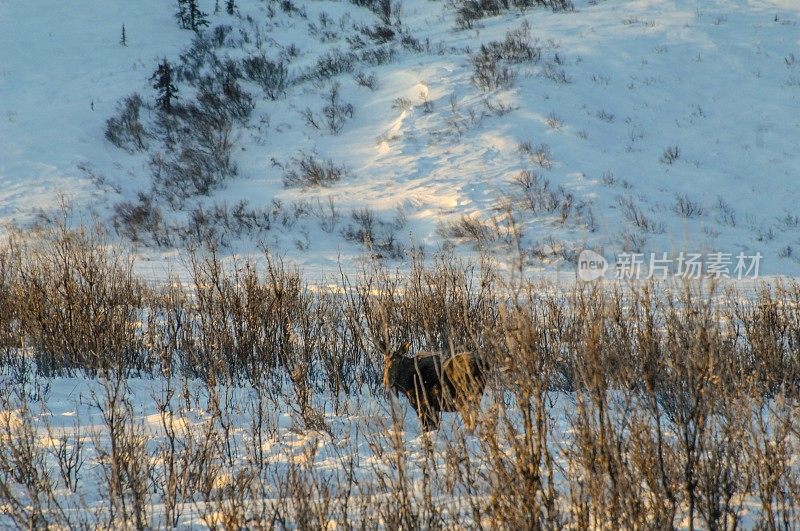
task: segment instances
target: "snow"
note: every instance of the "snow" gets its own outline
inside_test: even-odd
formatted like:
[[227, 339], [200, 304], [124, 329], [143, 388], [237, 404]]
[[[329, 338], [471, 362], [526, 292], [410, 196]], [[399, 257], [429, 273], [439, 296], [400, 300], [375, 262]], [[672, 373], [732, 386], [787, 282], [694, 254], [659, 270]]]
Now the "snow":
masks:
[[[20, 2], [0, 1], [0, 158], [0, 181], [2, 185], [0, 212], [4, 220], [14, 220], [29, 214], [32, 208], [52, 208], [61, 193], [85, 207], [95, 188], [78, 166], [85, 164], [118, 173], [120, 153], [103, 139], [104, 119], [113, 112], [119, 98], [131, 88], [145, 85], [156, 58], [162, 55], [174, 55], [185, 43], [185, 37], [176, 32], [165, 3], [153, 0], [139, 3], [98, 1], [79, 1], [69, 5], [56, 1]], [[123, 23], [129, 40], [128, 48], [118, 45]]]
[[[263, 508], [280, 507], [290, 515], [287, 503], [298, 502], [290, 477], [305, 481], [310, 496], [330, 496], [330, 525], [343, 524], [341, 510], [351, 504], [349, 516], [361, 520], [360, 504], [375, 510], [396, 481], [408, 481], [419, 505], [427, 491], [447, 524], [470, 525], [470, 496], [487, 496], [479, 468], [493, 465], [491, 436], [467, 434], [456, 413], [443, 414], [440, 430], [426, 434], [418, 432], [418, 421], [405, 400], [397, 401], [365, 388], [351, 397], [314, 396], [313, 409], [321, 414], [316, 430], [302, 421], [290, 389], [284, 389], [285, 401], [263, 394], [264, 416], [258, 421], [259, 394], [247, 385], [222, 385], [212, 388], [198, 381], [128, 378], [122, 382], [116, 408], [117, 419], [141, 446], [150, 467], [146, 482], [154, 491], [145, 493], [147, 518], [155, 527], [166, 524], [167, 459], [173, 458], [177, 481], [185, 481], [184, 473], [194, 473], [193, 460], [204, 460], [195, 492], [178, 491], [177, 528], [206, 528], [222, 508], [234, 507], [227, 497], [245, 496], [244, 511], [257, 515]], [[77, 491], [73, 492], [59, 479], [53, 484], [60, 509], [74, 522], [101, 526], [108, 513], [109, 493], [112, 485], [110, 419], [115, 381], [75, 377], [17, 379], [18, 375], [2, 374], [0, 385], [15, 387], [4, 399], [25, 409], [0, 410], [0, 425], [22, 432], [24, 419], [32, 423], [34, 452], [43, 452], [43, 465], [56, 477], [59, 473], [59, 452], [74, 450], [79, 441]], [[576, 485], [565, 454], [577, 400], [572, 393], [550, 392], [546, 398], [547, 444], [555, 465], [555, 482], [568, 504], [567, 489]], [[496, 389], [487, 391], [481, 406], [483, 413], [521, 425], [510, 394], [501, 399]], [[465, 492], [464, 478], [453, 480], [454, 459], [474, 460], [476, 482]], [[756, 499], [746, 499], [737, 514], [742, 528], [753, 528], [761, 510]], [[260, 499], [248, 498], [252, 491], [235, 482], [240, 472], [255, 480]], [[387, 527], [382, 515], [371, 513], [364, 518], [374, 526]], [[688, 529], [688, 517], [679, 513], [675, 522], [680, 529]], [[509, 409], [501, 414], [496, 408], [504, 399]], [[115, 443], [122, 446], [128, 440], [122, 435]], [[513, 461], [513, 450], [500, 448]], [[176, 434], [172, 442], [164, 423]], [[1, 514], [0, 525], [10, 525]], [[210, 480], [210, 491], [201, 485]], [[445, 486], [452, 480], [457, 488]]]
[[[471, 452], [478, 452], [478, 439], [466, 434], [455, 414], [445, 414], [441, 429], [429, 435], [419, 433], [415, 415], [405, 402], [389, 402], [382, 396], [374, 396], [366, 389], [354, 397], [342, 397], [336, 409], [331, 397], [316, 396], [314, 406], [323, 412], [325, 429], [316, 430], [306, 427], [288, 397], [284, 404], [267, 397], [260, 451], [258, 433], [252, 428], [259, 401], [254, 388], [234, 386], [216, 388], [222, 409], [222, 417], [214, 416], [211, 395], [214, 390], [198, 382], [173, 380], [170, 390], [166, 381], [131, 378], [124, 382], [118, 405], [118, 416], [145, 441], [144, 448], [160, 483], [170, 442], [163, 423], [169, 421], [177, 436], [177, 459], [196, 450], [196, 445], [209, 444], [208, 433], [223, 437], [230, 450], [229, 455], [216, 446], [214, 457], [207, 462], [215, 490], [221, 492], [239, 471], [265, 467], [259, 473], [272, 489], [260, 503], [286, 503], [281, 482], [291, 468], [316, 474], [315, 481], [325, 481], [331, 496], [350, 495], [356, 500], [361, 496], [380, 496], [385, 488], [380, 481], [392, 476], [400, 458], [391, 441], [395, 436], [405, 443], [402, 452], [408, 481], [420, 482], [427, 460], [432, 458], [439, 473], [445, 471], [447, 455], [461, 440]], [[79, 510], [89, 516], [107, 510], [108, 469], [111, 446], [109, 426], [105, 417], [111, 410], [112, 382], [81, 378], [56, 378], [29, 381], [26, 388], [30, 419], [34, 422], [35, 444], [46, 453], [45, 467], [58, 474], [57, 448], [62, 441], [68, 442], [68, 451], [80, 440], [82, 465], [77, 472], [79, 489], [75, 494], [62, 485], [56, 494], [64, 510], [74, 518]], [[180, 528], [205, 527], [202, 517], [212, 514], [217, 494], [205, 501], [199, 491], [181, 500]], [[552, 395], [553, 422], [565, 423], [564, 409], [570, 402], [569, 397]], [[164, 501], [153, 495], [148, 508], [154, 523], [164, 523]], [[464, 498], [435, 493], [441, 503], [463, 510]], [[22, 425], [22, 412], [3, 411], [9, 418], [0, 421], [17, 429]], [[338, 492], [347, 487], [343, 475], [348, 473], [351, 458], [355, 482], [354, 493]], [[2, 386], [11, 384], [11, 376], [0, 379]], [[250, 510], [257, 511], [256, 502], [250, 500]]]
[[[515, 213], [526, 247], [594, 248], [611, 259], [624, 248], [625, 234], [638, 234], [640, 250], [659, 252], [686, 250], [763, 253], [762, 273], [792, 275], [800, 271], [797, 215], [800, 124], [800, 59], [797, 4], [791, 2], [732, 1], [692, 2], [638, 1], [576, 5], [576, 12], [560, 14], [537, 10], [484, 19], [477, 29], [456, 31], [453, 15], [443, 4], [404, 1], [400, 17], [412, 35], [431, 48], [418, 54], [401, 49], [389, 64], [355, 68], [377, 76], [377, 91], [359, 87], [350, 75], [339, 75], [343, 100], [355, 105], [355, 115], [337, 136], [305, 126], [299, 112], [307, 107], [318, 111], [328, 84], [292, 86], [286, 99], [276, 102], [259, 99], [250, 125], [237, 131], [238, 175], [200, 204], [247, 199], [254, 206], [268, 206], [272, 200], [322, 202], [333, 196], [342, 219], [333, 234], [323, 233], [315, 216], [302, 216], [294, 225], [230, 243], [229, 253], [253, 254], [259, 240], [301, 266], [312, 278], [346, 265], [365, 251], [337, 234], [353, 209], [368, 206], [387, 222], [400, 206], [408, 221], [400, 237], [433, 251], [445, 245], [436, 227], [465, 215], [491, 217], [513, 190], [510, 177], [523, 168], [537, 169], [554, 187], [562, 185], [580, 201], [590, 201], [597, 229], [523, 211]], [[53, 210], [62, 193], [83, 220], [94, 210], [106, 220], [114, 203], [149, 189], [148, 157], [115, 148], [103, 138], [104, 124], [122, 97], [137, 91], [151, 104], [154, 97], [149, 78], [160, 57], [175, 61], [194, 35], [177, 27], [170, 2], [28, 2], [8, 0], [0, 3], [0, 183], [0, 220], [27, 222], [40, 210]], [[371, 12], [338, 1], [303, 4], [308, 18], [281, 12], [267, 19], [264, 3], [240, 1], [238, 17], [211, 15], [211, 23], [260, 28], [269, 55], [292, 43], [301, 50], [290, 71], [295, 75], [329, 49], [346, 50], [353, 24], [375, 23]], [[472, 71], [467, 52], [520, 26], [524, 20], [543, 48], [544, 63], [558, 56], [571, 83], [556, 83], [540, 75], [543, 65], [521, 65], [513, 88], [482, 94], [471, 82]], [[345, 164], [350, 172], [342, 181], [323, 189], [286, 189], [274, 160], [283, 163], [302, 150]], [[617, 196], [628, 196], [659, 229], [642, 234], [621, 214]], [[524, 141], [550, 146], [553, 169], [536, 168], [516, 148]], [[321, 40], [309, 35], [308, 26], [327, 13], [339, 37]], [[672, 210], [678, 193], [701, 205], [704, 214], [684, 219]], [[137, 251], [163, 268], [174, 261], [174, 252], [141, 248]], [[718, 196], [735, 210], [736, 226], [717, 223]], [[515, 109], [502, 116], [487, 115], [484, 98]], [[572, 267], [558, 257], [530, 262], [531, 268]], [[677, 145], [681, 155], [672, 165], [658, 162], [665, 149]], [[452, 129], [451, 95], [465, 126], [456, 134]], [[492, 254], [503, 262], [513, 251], [500, 245]], [[411, 108], [392, 107], [397, 97], [410, 100]], [[221, 49], [219, 55], [241, 56], [241, 49]], [[613, 173], [614, 185], [603, 185], [602, 174]], [[124, 23], [129, 46], [118, 44]], [[458, 248], [468, 254], [473, 247], [463, 242]], [[258, 98], [257, 87], [245, 87]]]
[[[285, 100], [264, 100], [255, 84], [244, 85], [258, 100], [249, 124], [237, 128], [235, 160], [240, 172], [210, 197], [197, 198], [188, 205], [248, 200], [252, 206], [267, 207], [277, 198], [291, 215], [292, 202], [307, 201], [312, 207], [333, 198], [342, 216], [332, 234], [323, 231], [315, 215], [299, 215], [296, 221], [229, 242], [228, 255], [255, 256], [261, 244], [301, 268], [308, 279], [359, 270], [365, 250], [340, 236], [352, 210], [369, 206], [388, 224], [400, 212], [406, 221], [396, 232], [407, 248], [419, 246], [430, 252], [451, 247], [441, 234], [441, 225], [466, 216], [504, 220], [503, 205], [518, 192], [511, 180], [519, 170], [531, 169], [590, 204], [597, 222], [594, 230], [581, 220], [560, 221], [558, 213], [514, 212], [525, 249], [542, 251], [526, 257], [529, 274], [549, 275], [575, 266], [548, 250], [562, 248], [572, 255], [589, 246], [611, 259], [637, 236], [642, 252], [710, 251], [763, 253], [762, 275], [800, 275], [800, 33], [800, 4], [794, 0], [633, 0], [595, 3], [578, 0], [574, 13], [512, 12], [483, 20], [474, 30], [457, 30], [446, 1], [404, 0], [400, 19], [426, 49], [418, 53], [398, 47], [395, 59], [385, 64], [355, 68], [377, 77], [376, 91], [358, 85], [350, 74], [341, 75], [342, 101], [354, 104], [355, 113], [337, 136], [308, 127], [300, 114], [307, 107], [318, 113], [330, 84], [308, 82], [291, 87]], [[105, 121], [115, 113], [119, 100], [136, 91], [151, 105], [155, 97], [149, 78], [161, 57], [176, 62], [194, 34], [176, 27], [173, 2], [101, 0], [0, 0], [0, 221], [25, 225], [42, 212], [52, 214], [62, 197], [73, 206], [76, 220], [109, 219], [115, 204], [151, 187], [147, 153], [131, 154], [110, 144], [104, 137]], [[294, 44], [301, 52], [289, 69], [294, 76], [332, 49], [346, 50], [354, 24], [374, 24], [377, 18], [366, 9], [335, 1], [296, 2], [307, 10], [307, 18], [278, 11], [270, 20], [264, 1], [238, 0], [239, 16], [211, 15], [212, 27], [222, 23], [262, 33], [265, 51], [272, 57]], [[334, 436], [300, 429], [286, 404], [272, 411], [277, 432], [264, 451], [280, 465], [300, 456], [308, 445], [317, 445], [316, 466], [335, 468], [342, 452], [360, 456], [362, 478], [381, 462], [370, 450], [369, 438], [386, 430], [387, 401], [366, 393], [343, 412], [325, 411]], [[544, 53], [541, 64], [521, 64], [513, 87], [483, 93], [473, 84], [469, 53], [525, 23]], [[47, 416], [56, 433], [78, 423], [90, 431], [100, 425], [99, 411], [87, 400], [99, 384], [87, 379], [56, 379], [48, 383]], [[286, 188], [276, 161], [284, 164], [301, 151], [347, 165], [348, 173], [339, 183], [316, 189]], [[184, 251], [139, 246], [137, 270], [145, 277], [163, 280], [169, 270], [185, 273]], [[136, 416], [158, 443], [159, 417], [152, 395], [162, 391], [163, 380], [130, 381]], [[626, 219], [618, 198], [629, 197], [657, 229], [643, 232]], [[518, 148], [523, 142], [550, 146], [552, 168], [541, 168]], [[404, 405], [407, 431], [401, 436], [415, 456], [425, 443]], [[323, 40], [308, 33], [326, 12], [337, 26], [337, 38]], [[699, 204], [703, 213], [684, 218], [673, 211], [678, 193]], [[491, 245], [490, 254], [498, 262], [513, 263], [517, 247], [500, 241]], [[558, 83], [543, 74], [547, 64], [564, 70], [570, 82]], [[722, 221], [719, 197], [735, 212], [735, 224]], [[670, 165], [659, 160], [670, 146], [678, 146], [681, 155]], [[440, 436], [445, 440], [461, 428], [452, 417]], [[219, 56], [242, 57], [243, 49], [222, 47]], [[459, 253], [474, 254], [471, 242], [455, 242]], [[169, 213], [171, 220], [185, 220], [186, 211]], [[129, 45], [118, 44], [124, 23]], [[156, 112], [144, 110], [145, 120], [153, 121]], [[389, 262], [403, 268], [409, 258]], [[181, 84], [181, 98], [193, 92]], [[500, 102], [511, 111], [494, 112]]]

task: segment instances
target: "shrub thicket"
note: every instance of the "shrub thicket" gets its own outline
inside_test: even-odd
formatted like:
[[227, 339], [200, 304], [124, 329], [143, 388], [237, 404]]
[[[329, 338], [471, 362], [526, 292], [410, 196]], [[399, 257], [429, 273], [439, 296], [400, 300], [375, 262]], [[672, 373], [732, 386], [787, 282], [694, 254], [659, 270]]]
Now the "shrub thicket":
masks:
[[[429, 264], [413, 261], [407, 274], [367, 268], [356, 278], [343, 278], [339, 285], [309, 287], [298, 272], [271, 258], [261, 270], [248, 263], [230, 267], [214, 253], [190, 259], [191, 284], [147, 285], [133, 275], [131, 261], [106, 246], [101, 233], [60, 227], [26, 241], [14, 236], [0, 251], [0, 343], [4, 376], [0, 384], [0, 524], [22, 526], [171, 526], [199, 519], [210, 527], [327, 526], [332, 521], [356, 527], [498, 526], [502, 527], [733, 528], [748, 522], [767, 529], [797, 526], [800, 477], [792, 462], [799, 453], [797, 408], [800, 377], [800, 284], [764, 286], [748, 294], [700, 285], [578, 286], [567, 288], [528, 281], [443, 258]], [[273, 462], [264, 451], [278, 435], [278, 415], [287, 408], [299, 426], [325, 437], [337, 436], [330, 423], [359, 412], [367, 395], [381, 399], [382, 354], [374, 347], [380, 337], [393, 344], [410, 339], [414, 350], [470, 348], [491, 364], [490, 392], [475, 437], [456, 429], [434, 444], [424, 436], [412, 457], [393, 401], [379, 429], [364, 427], [337, 441], [340, 467], [317, 466], [316, 445], [300, 458]], [[72, 375], [99, 379], [90, 400], [101, 416], [90, 438], [80, 426], [52, 433], [34, 401], [47, 395], [39, 376]], [[126, 378], [137, 375], [161, 379], [155, 428], [147, 428], [137, 416]], [[367, 448], [373, 453], [367, 470], [354, 454]]]

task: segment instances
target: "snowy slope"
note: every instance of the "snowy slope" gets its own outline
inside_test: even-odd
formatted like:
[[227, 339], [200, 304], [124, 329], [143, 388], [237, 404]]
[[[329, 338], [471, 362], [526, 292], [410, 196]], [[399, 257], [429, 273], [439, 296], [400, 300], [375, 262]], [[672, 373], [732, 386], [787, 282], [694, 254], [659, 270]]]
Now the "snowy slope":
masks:
[[[800, 186], [796, 185], [800, 166], [800, 6], [791, 1], [685, 1], [577, 2], [575, 12], [555, 13], [537, 9], [482, 19], [473, 29], [457, 29], [454, 12], [443, 3], [404, 1], [399, 16], [403, 31], [417, 40], [419, 51], [393, 40], [394, 58], [383, 64], [356, 63], [352, 71], [323, 82], [295, 82], [278, 102], [265, 98], [254, 83], [241, 81], [256, 103], [248, 123], [235, 126], [233, 157], [239, 171], [209, 196], [192, 198], [176, 209], [153, 195], [170, 224], [186, 224], [190, 210], [248, 200], [250, 206], [274, 212], [270, 229], [226, 237], [227, 252], [253, 253], [261, 243], [299, 263], [311, 275], [336, 271], [337, 263], [366, 254], [363, 246], [344, 238], [354, 209], [373, 209], [379, 231], [395, 238], [406, 253], [415, 245], [431, 251], [452, 246], [469, 254], [476, 242], [455, 227], [465, 215], [486, 225], [482, 246], [502, 260], [513, 260], [519, 249], [508, 235], [509, 212], [521, 236], [521, 250], [530, 269], [568, 268], [581, 248], [592, 247], [611, 259], [620, 251], [763, 253], [762, 274], [800, 273]], [[0, 216], [7, 221], [28, 221], [36, 208], [52, 209], [64, 192], [84, 220], [91, 209], [108, 221], [117, 203], [153, 189], [149, 156], [164, 149], [157, 139], [149, 142], [148, 152], [131, 154], [104, 139], [105, 124], [123, 97], [137, 91], [145, 101], [143, 122], [150, 128], [156, 119], [150, 76], [162, 56], [178, 64], [194, 33], [177, 27], [171, 2], [36, 2], [0, 1]], [[331, 50], [350, 51], [359, 26], [375, 24], [378, 18], [369, 10], [343, 2], [297, 3], [302, 13], [282, 11], [275, 5], [240, 0], [236, 16], [211, 15], [209, 33], [221, 23], [248, 34], [216, 48], [217, 57], [240, 59], [259, 50], [274, 58], [295, 47], [288, 71], [296, 79]], [[483, 43], [501, 40], [527, 23], [531, 44], [541, 49], [541, 61], [512, 65], [517, 74], [512, 85], [483, 92], [474, 82], [470, 56]], [[325, 187], [284, 187], [283, 177], [293, 157], [312, 152], [348, 169], [342, 180]], [[305, 108], [319, 114], [333, 81], [341, 84], [341, 100], [355, 109], [338, 134], [316, 130], [303, 119]], [[559, 202], [552, 210], [528, 208], [514, 177], [527, 168], [548, 181]], [[175, 255], [168, 250], [140, 245], [137, 250], [160, 265]], [[359, 85], [354, 77], [359, 72], [376, 76], [375, 91]], [[324, 231], [325, 208], [331, 198], [338, 214]], [[189, 101], [195, 89], [179, 82], [180, 96]], [[126, 27], [128, 47], [118, 44], [122, 23]], [[561, 215], [565, 194], [571, 198], [566, 216]], [[675, 148], [677, 159], [668, 162], [667, 150]]]
[[[0, 5], [0, 137], [0, 177], [2, 184], [0, 212], [5, 220], [25, 219], [33, 208], [53, 208], [61, 192], [85, 207], [98, 192], [79, 166], [100, 167], [110, 173], [120, 173], [120, 153], [103, 140], [104, 120], [113, 112], [118, 99], [133, 87], [145, 85], [156, 59], [163, 55], [174, 55], [185, 45], [186, 37], [176, 30], [167, 5], [161, 1], [127, 2], [84, 1], [68, 4], [56, 1], [14, 2], [4, 0]], [[124, 48], [118, 44], [124, 23], [130, 45]]]

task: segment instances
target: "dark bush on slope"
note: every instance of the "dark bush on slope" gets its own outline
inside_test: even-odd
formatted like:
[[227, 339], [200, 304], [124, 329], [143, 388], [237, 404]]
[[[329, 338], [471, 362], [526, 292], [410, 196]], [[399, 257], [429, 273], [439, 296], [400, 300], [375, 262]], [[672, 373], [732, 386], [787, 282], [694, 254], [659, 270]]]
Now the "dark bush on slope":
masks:
[[259, 84], [268, 98], [276, 100], [284, 96], [289, 83], [288, 76], [288, 69], [284, 62], [279, 60], [275, 61], [269, 59], [263, 54], [250, 56], [242, 60], [242, 65], [246, 78]]
[[569, 11], [575, 8], [570, 0], [456, 0], [451, 0], [450, 4], [456, 13], [456, 25], [462, 29], [472, 29], [476, 22], [484, 18], [495, 16], [513, 9], [524, 10], [536, 7], [544, 7], [556, 11]]
[[328, 186], [338, 181], [348, 173], [345, 166], [336, 164], [331, 160], [320, 159], [316, 155], [302, 152], [297, 157], [293, 157], [287, 164], [285, 168], [284, 179], [285, 186], [290, 187], [297, 186], [301, 187], [320, 186]]
[[147, 145], [145, 141], [147, 134], [144, 126], [140, 120], [140, 111], [143, 105], [143, 102], [139, 94], [135, 93], [127, 97], [119, 104], [117, 116], [112, 117], [107, 120], [105, 134], [106, 139], [117, 147], [133, 152], [147, 150]]

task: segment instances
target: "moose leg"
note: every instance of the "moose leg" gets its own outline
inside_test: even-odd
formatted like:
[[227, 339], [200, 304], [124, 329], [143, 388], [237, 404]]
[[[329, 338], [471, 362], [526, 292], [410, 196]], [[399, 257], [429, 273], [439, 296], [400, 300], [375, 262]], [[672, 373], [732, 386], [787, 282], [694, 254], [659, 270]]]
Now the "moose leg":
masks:
[[430, 405], [425, 403], [422, 403], [417, 410], [417, 414], [420, 420], [423, 430], [427, 432], [438, 429], [440, 424], [440, 412]]
[[439, 424], [440, 416], [438, 408], [424, 397], [420, 397], [421, 399], [414, 404], [414, 409], [417, 413], [417, 417], [419, 417], [419, 421], [422, 426], [423, 431], [430, 431], [439, 429]]
[[436, 402], [435, 403], [424, 389], [418, 389], [415, 402], [415, 409], [421, 424], [424, 431], [430, 431], [438, 429], [440, 422], [440, 412]]
[[425, 432], [439, 429], [440, 419], [440, 394], [435, 386], [425, 386], [420, 375], [415, 378], [415, 409]]

